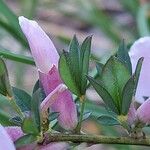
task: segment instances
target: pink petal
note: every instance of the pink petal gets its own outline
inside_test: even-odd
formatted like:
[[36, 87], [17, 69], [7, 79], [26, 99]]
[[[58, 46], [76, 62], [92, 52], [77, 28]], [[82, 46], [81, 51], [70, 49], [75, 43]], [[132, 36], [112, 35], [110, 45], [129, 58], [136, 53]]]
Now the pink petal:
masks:
[[69, 148], [69, 144], [68, 144], [64, 142], [57, 142], [59, 143], [54, 142], [52, 143], [51, 143], [45, 146], [40, 146], [40, 150], [67, 150]]
[[[77, 115], [76, 106], [72, 98], [72, 96], [69, 90], [64, 90], [58, 97], [52, 105], [51, 107], [52, 111], [57, 112], [61, 113], [60, 114], [58, 118], [59, 123], [63, 128], [67, 130], [71, 130], [75, 128], [77, 124]], [[51, 69], [48, 74], [45, 74], [40, 72], [39, 74], [41, 83], [42, 83], [44, 90], [46, 94], [47, 95], [53, 91], [59, 84], [62, 84], [62, 80], [61, 79], [58, 71], [55, 65], [54, 65]]]
[[[21, 128], [22, 127], [15, 126], [11, 126], [9, 127], [5, 127], [5, 129], [13, 142], [14, 142], [25, 134], [23, 132]], [[18, 150], [33, 150], [35, 148], [36, 144], [37, 143], [34, 143], [27, 145], [17, 149]]]
[[58, 85], [43, 101], [40, 106], [41, 106], [41, 111], [43, 112], [47, 110], [55, 101], [55, 99], [56, 101], [61, 93], [62, 95], [62, 91], [63, 92], [68, 88], [63, 84]]
[[140, 122], [141, 122], [148, 125], [150, 124], [150, 99], [146, 100], [137, 110], [137, 115], [136, 116]]
[[136, 119], [136, 110], [134, 104], [134, 102], [132, 102], [129, 109], [128, 116], [128, 120], [127, 121], [130, 126], [133, 124], [134, 124], [134, 123]]
[[144, 57], [144, 59], [141, 72], [138, 85], [137, 88], [136, 94], [135, 96], [136, 100], [142, 103], [143, 102], [144, 102], [143, 96], [149, 97], [150, 95], [150, 87], [149, 89], [150, 85], [150, 37], [144, 37], [142, 38], [141, 38], [134, 43], [131, 48], [129, 53], [131, 60], [133, 72], [135, 71], [135, 69], [137, 62], [140, 57]]
[[17, 150], [36, 150], [34, 149], [38, 146], [37, 145], [36, 143], [32, 143], [32, 144], [27, 145], [20, 148], [17, 148]]
[[15, 150], [15, 148], [13, 142], [7, 133], [4, 127], [0, 125], [0, 149], [3, 150]]
[[9, 127], [5, 127], [5, 129], [13, 142], [14, 142], [25, 134], [23, 132], [21, 128], [22, 127], [15, 126], [11, 126]]
[[50, 39], [38, 24], [38, 23], [32, 20], [30, 20], [22, 16], [20, 17], [19, 18], [19, 23], [23, 32], [25, 35], [29, 43], [29, 45], [31, 49], [32, 55], [35, 61], [36, 65], [42, 72], [47, 73], [49, 73], [48, 72], [52, 66], [52, 64], [55, 64], [57, 67], [58, 65], [59, 56], [55, 47]]

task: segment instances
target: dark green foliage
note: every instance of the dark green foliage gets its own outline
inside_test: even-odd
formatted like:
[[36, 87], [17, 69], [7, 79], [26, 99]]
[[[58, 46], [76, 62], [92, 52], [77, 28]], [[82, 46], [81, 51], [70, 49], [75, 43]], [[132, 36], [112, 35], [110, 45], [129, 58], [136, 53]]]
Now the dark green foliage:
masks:
[[113, 126], [114, 125], [120, 125], [120, 124], [117, 120], [117, 118], [116, 118], [111, 115], [101, 115], [101, 116], [97, 118], [98, 122], [103, 125]]
[[14, 97], [18, 106], [19, 106], [22, 111], [23, 112], [27, 111], [31, 111], [31, 96], [29, 94], [22, 90], [15, 87], [12, 87], [12, 92], [13, 90]]
[[23, 136], [16, 141], [15, 140], [15, 144], [16, 148], [18, 148], [32, 143], [36, 141], [37, 140], [37, 136], [36, 136], [32, 134], [27, 134]]
[[[99, 78], [95, 79], [91, 77], [87, 77], [91, 84], [95, 89], [97, 92], [101, 97], [108, 108], [112, 111], [119, 115], [126, 115], [128, 112], [132, 99], [133, 95], [135, 94], [137, 83], [139, 76], [143, 59], [139, 59], [135, 73], [132, 76], [130, 72], [131, 71], [129, 66], [127, 65], [127, 61], [125, 61], [126, 59], [121, 55], [125, 55], [125, 53], [121, 53], [116, 56], [118, 57], [113, 56], [108, 60], [104, 66], [101, 65], [99, 70], [100, 70]], [[129, 62], [131, 61], [129, 60], [128, 60]]]
[[59, 70], [61, 77], [70, 90], [76, 95], [79, 96], [84, 95], [86, 90], [87, 85], [87, 81], [86, 76], [88, 73], [89, 63], [91, 48], [91, 41], [92, 37], [90, 36], [86, 38], [80, 46], [76, 37], [75, 35], [74, 37], [70, 44], [69, 52], [66, 52], [64, 51], [60, 58], [59, 63]]

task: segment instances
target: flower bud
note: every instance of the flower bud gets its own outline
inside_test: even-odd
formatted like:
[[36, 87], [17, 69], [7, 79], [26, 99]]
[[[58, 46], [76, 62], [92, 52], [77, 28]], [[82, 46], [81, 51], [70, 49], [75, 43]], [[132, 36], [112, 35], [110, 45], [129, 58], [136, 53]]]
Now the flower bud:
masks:
[[65, 150], [69, 149], [69, 144], [68, 144], [64, 142], [56, 142], [58, 143], [54, 142], [52, 143], [51, 143], [45, 146], [40, 146], [39, 149], [42, 150]]
[[[58, 70], [58, 66], [59, 56], [51, 40], [41, 28], [35, 21], [29, 20], [23, 17], [19, 17], [19, 23], [23, 32], [28, 40], [32, 55], [35, 61], [37, 67], [40, 71], [39, 74], [40, 78], [40, 82], [41, 82], [45, 92], [47, 96], [56, 89], [56, 87], [63, 83], [60, 77]], [[59, 123], [64, 129], [71, 130], [75, 128], [77, 124], [77, 113], [75, 104], [73, 101], [71, 94], [69, 90], [66, 90], [61, 93], [55, 101], [50, 108], [51, 108], [51, 110], [55, 112], [59, 112], [59, 116], [58, 119]], [[49, 104], [49, 101], [45, 101], [47, 103]]]
[[[71, 94], [69, 90], [64, 90], [61, 94], [57, 95], [57, 98], [53, 103], [50, 108], [55, 112], [59, 112], [59, 116], [58, 119], [59, 123], [64, 129], [69, 130], [73, 130], [76, 126], [78, 121], [77, 120], [77, 115], [76, 106], [74, 102], [73, 101]], [[53, 66], [49, 72], [48, 74], [41, 73], [41, 72], [39, 73], [40, 77], [40, 80], [42, 84], [46, 94], [47, 95], [53, 91], [55, 90], [58, 85], [62, 84], [62, 80], [61, 79], [58, 71], [56, 67], [57, 66]]]
[[138, 120], [139, 121], [144, 124], [147, 125], [149, 125], [150, 123], [150, 99], [147, 100], [138, 108], [136, 113], [136, 117]]
[[135, 123], [136, 117], [136, 110], [134, 104], [134, 102], [132, 102], [129, 109], [128, 116], [128, 117], [127, 121], [130, 127]]
[[54, 63], [57, 67], [58, 65], [59, 56], [55, 47], [50, 39], [38, 24], [38, 23], [32, 20], [30, 20], [22, 16], [20, 17], [19, 18], [19, 23], [23, 32], [25, 35], [28, 41], [31, 51], [33, 57], [35, 61], [37, 68], [41, 71], [47, 74]]
[[68, 88], [63, 84], [58, 85], [42, 102], [40, 106], [41, 106], [41, 111], [43, 112], [47, 111], [47, 110], [55, 101], [56, 100], [57, 100], [59, 95]]
[[138, 102], [142, 103], [144, 102], [144, 98], [142, 97], [146, 96], [144, 97], [149, 97], [150, 95], [150, 87], [149, 89], [150, 81], [150, 67], [149, 69], [150, 63], [150, 37], [145, 37], [141, 38], [136, 41], [135, 42], [131, 47], [130, 52], [129, 50], [129, 54], [131, 59], [133, 73], [134, 73], [136, 66], [137, 63], [139, 58], [144, 57], [144, 59], [141, 70], [138, 84], [136, 92], [135, 98]]

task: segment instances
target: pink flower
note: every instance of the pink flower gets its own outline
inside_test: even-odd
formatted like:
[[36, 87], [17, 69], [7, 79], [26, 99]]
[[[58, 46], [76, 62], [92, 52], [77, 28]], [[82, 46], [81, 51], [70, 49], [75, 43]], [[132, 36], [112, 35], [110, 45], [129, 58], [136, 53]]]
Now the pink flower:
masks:
[[[128, 122], [140, 122], [146, 125], [150, 124], [150, 99], [148, 99], [145, 101], [144, 102], [144, 97], [150, 97], [150, 37], [143, 37], [139, 39], [132, 45], [130, 50], [129, 53], [131, 60], [133, 73], [135, 71], [136, 65], [139, 58], [144, 57], [144, 59], [141, 70], [138, 84], [136, 93], [135, 98], [138, 102], [142, 103], [142, 105], [135, 111], [133, 107], [129, 108], [133, 111], [129, 111], [128, 117], [131, 119], [129, 119], [130, 121]], [[134, 111], [134, 115], [133, 117], [133, 113]]]
[[[7, 150], [15, 150], [15, 148], [13, 142], [14, 142], [24, 135], [25, 135], [22, 130], [21, 127], [13, 126], [3, 128], [0, 124], [0, 148], [6, 149]], [[40, 149], [41, 150], [49, 150], [47, 149], [56, 150], [64, 150], [68, 148], [69, 146], [70, 145], [64, 142], [53, 142], [49, 144], [41, 146], [37, 145], [36, 142], [34, 143], [32, 143], [28, 145], [24, 146], [20, 148], [17, 149], [20, 150], [32, 150], [36, 148]], [[10, 147], [9, 142], [10, 141], [13, 147]], [[8, 139], [5, 138], [7, 137]], [[5, 142], [6, 140], [6, 144]], [[13, 148], [14, 146], [14, 149]], [[9, 148], [11, 149], [8, 149]]]
[[135, 103], [131, 103], [131, 104], [128, 114], [128, 121], [127, 119], [129, 126], [135, 125], [134, 126], [136, 126], [136, 124], [142, 123], [144, 125], [142, 126], [149, 125], [150, 125], [150, 108], [149, 110], [150, 106], [150, 98], [148, 99], [143, 103], [141, 105], [136, 111], [134, 104]]
[[[51, 40], [41, 28], [35, 21], [29, 20], [23, 17], [19, 17], [19, 21], [21, 28], [27, 39], [28, 40], [32, 55], [35, 61], [37, 67], [39, 71], [39, 77], [45, 92], [47, 96], [56, 89], [59, 85], [63, 83], [60, 77], [58, 70], [58, 64], [59, 56]], [[68, 130], [72, 130], [76, 127], [77, 123], [77, 113], [75, 104], [73, 101], [72, 96], [69, 90], [65, 90], [62, 92], [61, 90], [61, 95], [58, 91], [57, 93], [59, 93], [56, 97], [55, 101], [52, 103], [42, 102], [49, 104], [53, 104], [50, 106], [51, 110], [55, 112], [59, 112], [59, 116], [58, 119], [59, 123], [64, 129]]]
[[150, 85], [150, 37], [145, 37], [141, 38], [136, 41], [135, 42], [131, 47], [130, 52], [129, 50], [130, 59], [131, 57], [132, 69], [134, 73], [137, 62], [139, 58], [144, 57], [144, 59], [140, 75], [139, 80], [135, 97], [138, 102], [142, 103], [144, 102], [144, 98], [142, 97], [146, 96], [144, 97], [149, 97], [150, 95], [150, 87], [149, 89]]
[[136, 115], [136, 119], [140, 121], [142, 123], [146, 125], [150, 125], [150, 99], [147, 99], [137, 110]]
[[3, 150], [15, 150], [15, 147], [12, 140], [11, 139], [3, 126], [0, 125], [0, 149]]
[[51, 143], [45, 146], [40, 146], [39, 149], [42, 150], [67, 150], [69, 148], [69, 144], [68, 144], [64, 142], [56, 142], [58, 143], [54, 142], [52, 143]]
[[23, 131], [22, 131], [21, 127], [15, 126], [8, 126], [10, 127], [5, 127], [6, 132], [7, 132], [10, 137], [12, 141], [15, 141], [24, 135]]
[[59, 96], [61, 93], [62, 95], [62, 91], [63, 92], [68, 88], [63, 84], [59, 84], [49, 95], [45, 98], [41, 104], [41, 111], [43, 112], [47, 111], [47, 110], [55, 101]]
[[127, 123], [128, 121], [129, 126], [131, 126], [135, 123], [136, 117], [136, 110], [134, 106], [134, 102], [132, 102], [129, 109]]
[[52, 42], [46, 34], [38, 24], [37, 22], [30, 20], [22, 16], [20, 17], [19, 18], [19, 23], [23, 32], [28, 40], [32, 55], [35, 61], [37, 68], [40, 69], [41, 72], [48, 73], [50, 69], [53, 65], [57, 65], [55, 66], [58, 67], [58, 64], [59, 56], [55, 47]]

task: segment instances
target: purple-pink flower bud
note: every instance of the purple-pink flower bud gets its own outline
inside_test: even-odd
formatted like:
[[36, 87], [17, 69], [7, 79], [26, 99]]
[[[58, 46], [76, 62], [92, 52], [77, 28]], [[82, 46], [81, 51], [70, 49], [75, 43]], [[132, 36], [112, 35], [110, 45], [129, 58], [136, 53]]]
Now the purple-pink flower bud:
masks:
[[144, 57], [144, 59], [141, 70], [139, 80], [135, 97], [135, 99], [141, 103], [145, 102], [144, 101], [144, 97], [143, 99], [144, 95], [145, 97], [149, 97], [150, 95], [150, 87], [149, 89], [150, 85], [150, 37], [145, 37], [141, 38], [136, 41], [135, 42], [131, 47], [131, 48], [129, 52], [129, 53], [131, 60], [133, 73], [135, 71], [136, 65], [138, 61], [139, 58]]
[[67, 87], [63, 84], [58, 85], [43, 101], [40, 106], [41, 107], [41, 111], [43, 112], [47, 111], [48, 108], [54, 103], [57, 98], [58, 100], [58, 96], [61, 94], [63, 94], [61, 93], [67, 89]]
[[128, 121], [129, 126], [131, 126], [135, 123], [136, 117], [136, 110], [134, 104], [134, 102], [132, 102], [129, 109], [127, 123]]
[[136, 113], [136, 117], [138, 120], [139, 121], [142, 123], [146, 124], [144, 125], [149, 125], [150, 123], [150, 99], [147, 100], [138, 108]]
[[[29, 45], [31, 49], [31, 52], [36, 64], [37, 68], [39, 69], [40, 81], [41, 82], [45, 92], [47, 96], [56, 89], [56, 87], [63, 83], [60, 77], [58, 70], [58, 66], [59, 56], [51, 40], [36, 22], [23, 17], [19, 17], [19, 23], [23, 32], [25, 35], [28, 41]], [[77, 123], [77, 113], [75, 104], [73, 101], [72, 96], [69, 90], [64, 90], [58, 97], [55, 101], [50, 108], [55, 112], [59, 112], [59, 116], [58, 119], [59, 123], [63, 128], [68, 130], [72, 130], [76, 127]], [[44, 102], [42, 103], [48, 103], [46, 102], [48, 101]]]
[[54, 63], [57, 67], [58, 65], [59, 56], [55, 47], [50, 39], [38, 24], [38, 23], [32, 20], [30, 20], [22, 16], [20, 17], [19, 18], [19, 23], [23, 32], [25, 35], [28, 41], [31, 51], [33, 57], [35, 61], [37, 68], [41, 71], [47, 74]]
[[52, 143], [51, 143], [45, 146], [40, 146], [39, 149], [42, 150], [67, 150], [69, 148], [69, 144], [64, 142], [56, 142], [58, 143], [54, 142]]
[[[59, 116], [58, 119], [59, 123], [63, 128], [67, 130], [71, 130], [75, 128], [77, 124], [77, 113], [75, 103], [73, 101], [70, 91], [66, 90], [61, 93], [62, 94], [57, 95], [57, 98], [51, 106], [52, 111], [57, 112], [59, 112]], [[51, 68], [51, 69], [48, 74], [45, 74], [41, 72], [39, 73], [40, 77], [39, 77], [45, 91], [46, 95], [47, 95], [53, 91], [55, 90], [58, 85], [62, 84], [62, 80], [61, 79], [58, 71], [55, 65]]]

